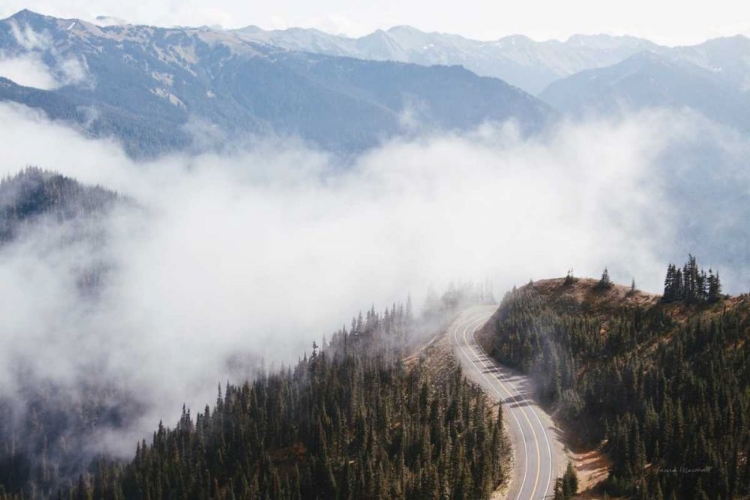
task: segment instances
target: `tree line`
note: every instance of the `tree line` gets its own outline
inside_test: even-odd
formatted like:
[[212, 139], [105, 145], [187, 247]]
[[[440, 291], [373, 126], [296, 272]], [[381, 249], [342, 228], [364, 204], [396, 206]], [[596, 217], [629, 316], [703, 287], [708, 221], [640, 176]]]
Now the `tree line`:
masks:
[[[328, 339], [314, 342], [312, 352], [303, 356], [296, 365], [271, 373], [261, 372], [245, 384], [220, 386], [215, 404], [196, 413], [183, 407], [182, 416], [172, 428], [160, 423], [150, 440], [134, 444], [135, 458], [126, 462], [100, 457], [72, 481], [41, 482], [45, 474], [19, 482], [7, 481], [0, 485], [0, 500], [27, 498], [110, 499], [398, 499], [487, 498], [507, 477], [506, 465], [511, 454], [500, 412], [489, 404], [481, 390], [469, 384], [458, 369], [446, 367], [450, 372], [444, 383], [434, 384], [420, 362], [408, 366], [403, 360], [423, 324], [414, 317], [410, 300], [377, 313], [374, 308], [353, 318], [350, 326], [341, 328]], [[440, 309], [445, 320], [452, 314], [450, 299]], [[0, 461], [0, 473], [12, 473]]]
[[714, 274], [713, 270], [709, 269], [708, 273], [698, 267], [695, 256], [690, 255], [687, 262], [681, 269], [673, 264], [668, 265], [664, 286], [662, 301], [667, 303], [680, 302], [687, 304], [709, 303], [718, 302], [722, 297], [722, 290], [719, 273]]
[[303, 357], [295, 367], [264, 375], [242, 385], [220, 388], [215, 405], [193, 416], [186, 408], [178, 424], [172, 430], [160, 425], [149, 444], [141, 441], [131, 464], [100, 463], [92, 475], [82, 476], [67, 494], [71, 498], [140, 499], [175, 498], [228, 499], [441, 499], [486, 499], [507, 476], [503, 465], [509, 451], [500, 414], [495, 415], [481, 390], [469, 384], [457, 368], [445, 386], [436, 391], [419, 365], [409, 370], [401, 360], [398, 346], [406, 335], [410, 322], [407, 308], [395, 306], [381, 315], [372, 311], [355, 319], [350, 332], [343, 328], [325, 345], [314, 344], [312, 355]]

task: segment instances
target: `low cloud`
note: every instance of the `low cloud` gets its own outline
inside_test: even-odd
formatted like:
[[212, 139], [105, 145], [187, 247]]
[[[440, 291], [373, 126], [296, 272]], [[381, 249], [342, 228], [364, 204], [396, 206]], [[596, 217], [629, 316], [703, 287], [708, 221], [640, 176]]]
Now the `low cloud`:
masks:
[[[335, 329], [360, 309], [384, 307], [412, 293], [418, 303], [429, 287], [441, 288], [454, 280], [491, 278], [497, 295], [528, 280], [562, 276], [571, 266], [577, 275], [597, 276], [606, 265], [615, 279], [658, 293], [666, 263], [692, 252], [721, 267], [722, 275], [734, 291], [748, 286], [746, 245], [729, 256], [715, 243], [744, 230], [742, 221], [708, 223], [718, 214], [704, 194], [746, 197], [750, 181], [739, 163], [749, 149], [746, 138], [729, 134], [694, 115], [650, 112], [615, 121], [562, 125], [543, 137], [524, 139], [512, 125], [482, 127], [470, 133], [426, 136], [391, 142], [348, 162], [289, 140], [262, 142], [230, 155], [171, 156], [145, 163], [133, 162], [114, 141], [88, 139], [23, 107], [0, 104], [0, 134], [6, 142], [0, 173], [7, 176], [29, 163], [119, 191], [134, 202], [104, 221], [109, 241], [102, 249], [73, 244], [50, 252], [50, 234], [41, 232], [0, 252], [3, 297], [0, 343], [13, 348], [0, 352], [0, 380], [11, 381], [13, 364], [24, 359], [38, 377], [67, 382], [72, 388], [96, 366], [103, 380], [115, 380], [150, 409], [125, 437], [118, 433], [99, 440], [100, 447], [123, 444], [124, 453], [132, 452], [132, 436], [149, 432], [160, 418], [173, 422], [183, 402], [200, 409], [214, 397], [216, 383], [237, 376], [226, 360], [243, 352], [277, 363], [295, 361], [313, 340]], [[83, 302], [70, 292], [72, 271], [90, 260], [107, 260], [114, 269], [102, 294], [94, 303]], [[689, 161], [701, 147], [703, 162]]]
[[92, 87], [93, 83], [86, 60], [75, 56], [65, 55], [57, 49], [51, 36], [45, 32], [37, 32], [27, 24], [19, 25], [16, 21], [10, 22], [11, 33], [17, 45], [17, 51], [0, 51], [0, 76], [7, 78], [22, 86], [38, 88], [44, 90], [53, 90], [64, 86], [73, 85]]
[[41, 51], [48, 50], [53, 47], [53, 41], [51, 37], [48, 33], [38, 33], [27, 24], [21, 25], [14, 21], [10, 21], [11, 32], [16, 42], [19, 46], [27, 51], [33, 51], [37, 50]]
[[0, 53], [0, 76], [8, 79], [22, 86], [38, 88], [44, 90], [51, 90], [57, 88], [59, 84], [42, 60], [37, 55], [29, 55], [17, 57], [9, 56], [5, 56]]

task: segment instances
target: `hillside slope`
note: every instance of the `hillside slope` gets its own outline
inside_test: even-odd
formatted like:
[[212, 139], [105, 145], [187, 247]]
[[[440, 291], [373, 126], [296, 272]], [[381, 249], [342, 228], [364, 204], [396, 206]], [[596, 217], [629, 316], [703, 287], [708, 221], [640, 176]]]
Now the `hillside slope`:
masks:
[[69, 491], [72, 498], [184, 498], [348, 499], [460, 498], [488, 499], [507, 478], [508, 449], [500, 413], [495, 412], [481, 390], [468, 383], [457, 366], [443, 366], [442, 381], [435, 385], [420, 361], [401, 362], [409, 347], [416, 327], [408, 307], [394, 307], [380, 315], [372, 311], [352, 322], [352, 329], [338, 331], [327, 346], [303, 358], [293, 367], [274, 373], [262, 373], [244, 385], [221, 388], [215, 406], [193, 414], [183, 408], [182, 418], [172, 430], [160, 424], [151, 443], [139, 443], [131, 463], [101, 461]]
[[[533, 376], [539, 398], [552, 408], [563, 421], [593, 447], [601, 445], [613, 463], [603, 488], [611, 495], [639, 498], [729, 498], [750, 495], [750, 434], [747, 420], [750, 410], [750, 296], [692, 300], [690, 293], [674, 295], [667, 304], [659, 297], [612, 285], [604, 286], [594, 280], [555, 279], [535, 282], [510, 292], [479, 337], [495, 359]], [[689, 274], [704, 283], [697, 268]]]
[[121, 198], [115, 193], [98, 186], [85, 186], [75, 180], [56, 173], [34, 168], [28, 168], [18, 174], [0, 180], [0, 243], [6, 243], [22, 232], [32, 229], [33, 225], [42, 222], [62, 223], [76, 219], [92, 218], [107, 213]]
[[112, 261], [103, 245], [109, 235], [108, 216], [114, 210], [131, 202], [116, 193], [100, 187], [84, 185], [69, 177], [35, 168], [28, 169], [0, 181], [0, 272], [4, 280], [3, 322], [0, 326], [0, 338], [3, 342], [0, 395], [0, 495], [34, 491], [36, 498], [45, 498], [60, 485], [60, 481], [76, 475], [87, 466], [92, 457], [91, 447], [96, 432], [121, 428], [134, 419], [140, 407], [134, 398], [119, 391], [113, 381], [105, 379], [90, 352], [82, 352], [80, 358], [68, 360], [62, 352], [46, 362], [63, 364], [63, 360], [86, 364], [86, 378], [76, 381], [77, 387], [71, 388], [67, 379], [42, 376], [34, 371], [33, 357], [42, 356], [41, 349], [27, 349], [40, 334], [28, 321], [17, 319], [29, 313], [49, 317], [50, 329], [39, 342], [63, 342], [65, 315], [56, 308], [54, 315], [48, 312], [49, 290], [40, 286], [32, 298], [18, 288], [19, 280], [33, 280], [33, 272], [44, 272], [35, 255], [44, 254], [55, 256], [55, 269], [62, 277], [59, 283], [52, 280], [42, 281], [48, 287], [62, 286], [70, 302], [87, 308], [97, 301], [112, 270]]
[[24, 11], [0, 22], [0, 49], [5, 57], [29, 60], [44, 69], [55, 83], [54, 87], [33, 91], [0, 83], [0, 98], [43, 109], [54, 118], [82, 125], [92, 136], [117, 136], [133, 156], [149, 156], [178, 149], [225, 146], [252, 136], [295, 136], [329, 150], [348, 153], [367, 149], [395, 135], [412, 132], [416, 123], [421, 130], [463, 130], [490, 121], [516, 120], [524, 131], [539, 130], [555, 114], [546, 104], [500, 80], [480, 77], [463, 68], [370, 61], [289, 51], [281, 48], [243, 39], [225, 31], [202, 28], [160, 28], [126, 25], [101, 27], [74, 19], [59, 19]]

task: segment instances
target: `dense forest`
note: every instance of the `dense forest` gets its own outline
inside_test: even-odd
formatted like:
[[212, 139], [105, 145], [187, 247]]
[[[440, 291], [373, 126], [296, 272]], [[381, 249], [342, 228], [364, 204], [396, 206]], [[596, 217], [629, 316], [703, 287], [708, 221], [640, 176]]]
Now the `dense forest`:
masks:
[[294, 366], [260, 376], [239, 386], [219, 387], [216, 404], [194, 415], [186, 408], [176, 427], [169, 429], [160, 424], [150, 443], [138, 443], [133, 461], [129, 465], [101, 460], [66, 493], [69, 498], [146, 499], [168, 498], [225, 499], [369, 499], [426, 498], [483, 499], [488, 497], [506, 478], [505, 464], [510, 453], [500, 413], [493, 410], [480, 389], [468, 384], [457, 367], [442, 385], [433, 384], [419, 362], [408, 365], [402, 360], [414, 322], [408, 304], [378, 313], [371, 311], [353, 320], [351, 330], [341, 329], [324, 345], [313, 344], [313, 350]]
[[86, 186], [68, 177], [33, 167], [29, 167], [16, 175], [3, 178], [0, 182], [0, 243], [6, 243], [27, 229], [31, 223], [39, 223], [41, 218], [47, 217], [45, 222], [62, 223], [67, 221], [82, 220], [105, 213], [122, 199], [115, 193], [98, 186]]
[[613, 464], [603, 490], [610, 495], [649, 499], [717, 499], [742, 498], [750, 495], [750, 366], [750, 296], [722, 297], [718, 273], [701, 271], [692, 255], [682, 269], [669, 265], [662, 298], [612, 284], [606, 271], [600, 281], [573, 278], [540, 281], [507, 293], [498, 311], [480, 335], [496, 360], [532, 375], [537, 385], [538, 397], [593, 446], [601, 444]]
[[[452, 285], [443, 295], [431, 293], [420, 315], [413, 313], [411, 300], [377, 313], [374, 307], [331, 336], [312, 343], [312, 351], [293, 366], [269, 373], [260, 369], [252, 380], [221, 386], [215, 405], [194, 413], [187, 407], [173, 429], [160, 424], [149, 442], [133, 443], [134, 459], [126, 463], [90, 453], [89, 447], [104, 430], [127, 429], [144, 411], [143, 402], [93, 371], [73, 392], [50, 379], [41, 380], [19, 363], [13, 389], [0, 394], [0, 499], [41, 498], [222, 498], [374, 498], [486, 498], [507, 477], [504, 468], [510, 454], [498, 410], [489, 404], [481, 392], [466, 382], [457, 368], [447, 367], [435, 383], [419, 361], [404, 362], [404, 358], [429, 334], [439, 331], [465, 305], [492, 301], [490, 286]], [[124, 199], [99, 187], [87, 187], [61, 175], [31, 168], [0, 183], [0, 256], [11, 244], [57, 225], [67, 224], [65, 234], [72, 238], [107, 238], [94, 221]], [[108, 276], [98, 269], [82, 271], [98, 279], [84, 280], [86, 288], [95, 288]], [[68, 237], [54, 244], [72, 244]], [[79, 300], [92, 300], [91, 294], [83, 294]]]
[[[54, 380], [38, 378], [21, 358], [11, 367], [5, 367], [11, 375], [11, 380], [3, 380], [3, 390], [0, 394], [0, 491], [29, 493], [55, 488], [61, 479], [77, 473], [86, 466], [89, 458], [82, 450], [87, 447], [93, 429], [106, 427], [117, 428], [122, 426], [141, 410], [137, 402], [107, 382], [92, 376], [90, 380], [81, 381], [74, 397], [64, 385]], [[100, 243], [107, 233], [101, 217], [124, 200], [116, 193], [97, 186], [87, 186], [59, 174], [30, 167], [15, 175], [0, 180], [0, 265], [6, 266], [6, 252], [19, 251], [11, 244], [40, 236], [50, 245], [52, 251], [81, 243], [89, 250]], [[81, 263], [74, 276], [70, 276], [80, 294], [80, 301], [92, 300], [109, 266], [102, 259], [93, 263]], [[12, 328], [13, 322], [8, 322], [3, 328]]]

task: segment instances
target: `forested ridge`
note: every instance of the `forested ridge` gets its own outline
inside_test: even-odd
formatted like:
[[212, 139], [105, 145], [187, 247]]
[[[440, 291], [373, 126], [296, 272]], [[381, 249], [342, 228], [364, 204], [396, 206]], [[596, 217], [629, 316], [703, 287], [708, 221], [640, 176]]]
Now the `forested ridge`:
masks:
[[27, 225], [46, 216], [56, 223], [60, 223], [80, 218], [103, 214], [121, 199], [116, 193], [98, 186], [86, 186], [66, 176], [34, 167], [28, 167], [16, 175], [5, 177], [0, 181], [0, 243], [4, 243], [12, 239], [25, 229]]
[[[94, 372], [73, 391], [60, 381], [39, 377], [22, 358], [7, 367], [10, 378], [3, 381], [3, 390], [0, 394], [0, 491], [25, 493], [39, 498], [59, 485], [61, 481], [87, 466], [88, 455], [83, 452], [92, 438], [92, 429], [119, 428], [127, 423], [142, 409], [135, 399], [123, 393], [107, 381], [99, 380]], [[88, 186], [63, 175], [29, 166], [20, 173], [0, 179], [0, 260], [3, 267], [19, 249], [12, 244], [32, 240], [43, 240], [52, 252], [81, 243], [88, 249], [99, 244], [107, 233], [102, 217], [124, 199], [114, 192], [98, 186]], [[90, 265], [81, 264], [71, 278], [82, 302], [93, 299], [108, 270], [108, 263], [102, 260]], [[3, 328], [18, 328], [14, 322], [7, 321]], [[11, 304], [14, 297], [7, 297]]]
[[[407, 364], [404, 360], [426, 330], [440, 329], [464, 303], [488, 300], [487, 290], [451, 287], [441, 298], [433, 297], [418, 320], [412, 312], [411, 301], [378, 313], [373, 309], [353, 319], [350, 327], [335, 332], [328, 341], [312, 342], [312, 351], [293, 366], [272, 372], [261, 372], [247, 383], [220, 385], [215, 405], [196, 412], [183, 407], [182, 418], [171, 428], [160, 423], [151, 440], [133, 444], [134, 459], [126, 463], [99, 456], [76, 479], [66, 478], [44, 460], [28, 461], [24, 455], [14, 454], [13, 442], [6, 442], [8, 461], [0, 463], [0, 498], [143, 499], [180, 498], [211, 499], [338, 499], [445, 498], [468, 499], [487, 498], [505, 479], [510, 450], [503, 428], [501, 413], [488, 402], [482, 391], [466, 382], [457, 365], [445, 368], [438, 383], [434, 383], [420, 360], [411, 357]], [[50, 423], [32, 436], [45, 439]], [[37, 452], [45, 454], [44, 444]]]
[[663, 298], [645, 294], [632, 287], [612, 285], [606, 272], [599, 281], [573, 278], [535, 282], [509, 292], [480, 337], [495, 359], [532, 375], [537, 385], [538, 397], [559, 415], [566, 424], [594, 447], [601, 444], [612, 463], [608, 479], [601, 488], [609, 495], [649, 499], [705, 499], [747, 498], [750, 494], [750, 303], [750, 296], [723, 297], [718, 273], [701, 271], [692, 255], [682, 269], [669, 265]]
[[[214, 406], [196, 411], [186, 408], [175, 426], [159, 425], [150, 442], [132, 443], [134, 459], [122, 462], [92, 451], [102, 434], [127, 429], [147, 410], [140, 399], [94, 371], [70, 388], [52, 379], [38, 377], [20, 361], [13, 368], [13, 387], [0, 395], [0, 499], [41, 498], [197, 498], [485, 498], [506, 478], [502, 466], [510, 456], [496, 409], [451, 366], [434, 383], [419, 362], [402, 360], [422, 339], [421, 334], [439, 331], [464, 304], [492, 301], [488, 285], [452, 287], [440, 297], [431, 293], [419, 318], [413, 313], [411, 301], [376, 314], [375, 308], [352, 319], [351, 325], [312, 345], [311, 355], [280, 371], [260, 372], [246, 383], [224, 384]], [[126, 200], [103, 188], [86, 186], [56, 173], [31, 168], [0, 181], [0, 252], [16, 252], [20, 244], [43, 236], [53, 251], [73, 244], [98, 245], [106, 241], [106, 212]], [[105, 261], [74, 276], [82, 303], [98, 300], [91, 291], [108, 284]]]
[[138, 443], [134, 460], [126, 465], [102, 461], [69, 491], [70, 498], [153, 499], [161, 498], [260, 499], [349, 499], [436, 498], [473, 499], [487, 498], [506, 477], [503, 467], [509, 452], [500, 415], [492, 410], [481, 390], [469, 384], [457, 368], [442, 387], [433, 387], [419, 364], [409, 369], [401, 359], [412, 321], [405, 307], [394, 307], [381, 315], [372, 311], [352, 322], [352, 330], [341, 329], [324, 348], [315, 344], [311, 356], [305, 356], [298, 364], [276, 373], [261, 375], [251, 382], [219, 388], [216, 404], [194, 415], [184, 408], [181, 420], [171, 430], [160, 424], [150, 443]]

